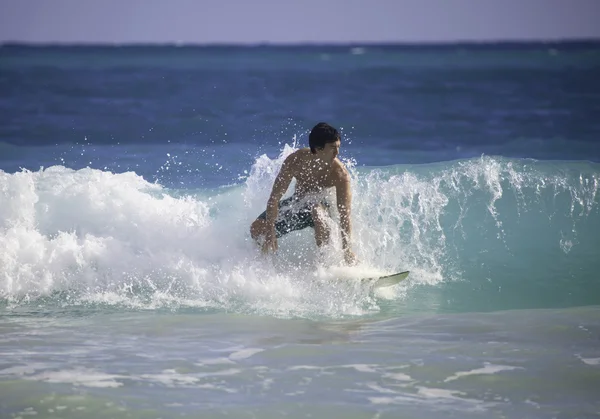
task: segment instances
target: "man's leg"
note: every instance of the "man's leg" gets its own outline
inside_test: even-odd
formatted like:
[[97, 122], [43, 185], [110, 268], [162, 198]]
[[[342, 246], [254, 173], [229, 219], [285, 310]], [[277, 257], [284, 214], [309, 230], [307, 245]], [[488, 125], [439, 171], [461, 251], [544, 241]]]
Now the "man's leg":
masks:
[[317, 246], [320, 247], [325, 244], [329, 243], [330, 231], [329, 227], [327, 224], [326, 219], [326, 212], [325, 208], [321, 205], [316, 205], [312, 210], [312, 216], [314, 224], [315, 236]]
[[251, 225], [250, 230], [251, 237], [256, 241], [257, 240], [262, 236], [265, 236], [267, 231], [267, 224], [265, 219], [261, 218], [257, 218]]

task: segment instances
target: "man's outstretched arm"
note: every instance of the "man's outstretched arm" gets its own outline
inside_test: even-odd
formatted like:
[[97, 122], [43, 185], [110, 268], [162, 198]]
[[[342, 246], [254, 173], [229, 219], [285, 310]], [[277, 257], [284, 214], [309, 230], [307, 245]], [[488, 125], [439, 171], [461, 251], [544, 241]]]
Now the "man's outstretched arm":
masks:
[[284, 162], [280, 171], [276, 178], [267, 204], [266, 217], [267, 231], [262, 251], [277, 250], [277, 241], [275, 231], [275, 223], [278, 213], [280, 200], [287, 190], [293, 177], [293, 169], [294, 161], [292, 156], [288, 156]]
[[349, 172], [343, 170], [336, 185], [336, 194], [337, 206], [340, 217], [340, 222], [342, 245], [345, 259], [348, 264], [354, 264], [356, 259], [351, 246], [352, 227], [351, 222], [351, 204], [352, 196]]

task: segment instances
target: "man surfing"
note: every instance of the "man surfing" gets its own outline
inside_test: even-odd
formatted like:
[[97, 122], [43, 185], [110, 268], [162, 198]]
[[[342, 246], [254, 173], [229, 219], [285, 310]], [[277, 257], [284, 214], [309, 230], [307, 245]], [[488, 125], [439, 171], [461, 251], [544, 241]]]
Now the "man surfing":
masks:
[[[267, 208], [251, 225], [250, 232], [253, 239], [257, 241], [263, 237], [262, 252], [276, 251], [278, 246], [277, 239], [290, 232], [308, 227], [314, 228], [316, 244], [320, 247], [328, 242], [330, 232], [324, 217], [328, 206], [323, 196], [324, 189], [335, 187], [337, 206], [340, 217], [341, 236], [344, 259], [348, 265], [356, 263], [356, 257], [351, 248], [351, 196], [350, 174], [341, 161], [337, 158], [341, 143], [341, 138], [338, 130], [323, 121], [314, 126], [309, 135], [309, 147], [295, 151], [286, 158], [279, 173], [276, 178], [267, 204]], [[296, 181], [294, 195], [280, 202], [294, 177]]]

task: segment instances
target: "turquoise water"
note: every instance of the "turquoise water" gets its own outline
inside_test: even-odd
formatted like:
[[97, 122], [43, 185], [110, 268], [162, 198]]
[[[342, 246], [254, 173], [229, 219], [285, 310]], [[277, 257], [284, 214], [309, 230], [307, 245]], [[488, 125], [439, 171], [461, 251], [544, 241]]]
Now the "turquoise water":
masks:
[[[0, 47], [1, 122], [0, 136], [0, 417], [323, 417], [329, 415], [363, 418], [410, 417], [586, 418], [600, 415], [595, 389], [600, 388], [599, 314], [600, 166], [597, 69], [600, 64], [597, 44], [558, 45], [413, 47], [181, 48]], [[287, 154], [306, 144], [306, 131], [322, 118], [344, 129], [341, 157], [352, 171], [354, 246], [361, 263], [352, 270], [341, 265], [338, 233], [327, 248], [317, 252], [311, 230], [286, 235], [275, 257], [262, 257], [248, 236], [249, 223], [263, 210], [278, 168]], [[373, 291], [353, 279], [409, 269], [412, 275], [399, 286]], [[329, 223], [337, 234], [335, 210]]]

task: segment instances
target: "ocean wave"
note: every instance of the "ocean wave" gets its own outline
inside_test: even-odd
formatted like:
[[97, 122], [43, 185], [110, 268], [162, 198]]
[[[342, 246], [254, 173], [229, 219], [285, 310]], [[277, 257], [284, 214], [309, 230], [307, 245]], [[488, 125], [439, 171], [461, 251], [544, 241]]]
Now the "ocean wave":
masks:
[[217, 190], [172, 190], [151, 182], [132, 172], [118, 174], [94, 169], [72, 170], [59, 165], [39, 170], [0, 174], [0, 297], [6, 306], [19, 307], [33, 303], [113, 305], [147, 309], [191, 307], [286, 316], [332, 316], [363, 315], [388, 310], [392, 302], [407, 309], [464, 311], [571, 306], [600, 303], [597, 277], [600, 222], [599, 198], [600, 164], [585, 162], [551, 162], [491, 157], [423, 165], [398, 165], [375, 168], [356, 167], [352, 162], [354, 246], [361, 262], [355, 270], [355, 276], [411, 269], [408, 282], [377, 296], [352, 281], [332, 281], [341, 262], [336, 210], [331, 211], [332, 243], [317, 251], [311, 229], [293, 233], [281, 239], [278, 257], [263, 257], [247, 234], [250, 222], [263, 210], [276, 172], [291, 148], [287, 146], [278, 158], [258, 157], [244, 183]]

